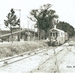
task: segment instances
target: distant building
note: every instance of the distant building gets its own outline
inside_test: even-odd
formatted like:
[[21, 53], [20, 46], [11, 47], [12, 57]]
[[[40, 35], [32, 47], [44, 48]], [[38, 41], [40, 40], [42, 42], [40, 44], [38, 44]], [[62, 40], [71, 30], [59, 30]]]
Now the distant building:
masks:
[[[35, 30], [31, 30], [26, 28], [27, 29], [18, 28], [14, 28], [12, 29], [13, 41], [21, 41], [19, 40], [27, 41], [32, 40], [33, 36], [34, 38], [34, 32], [36, 34], [38, 34], [33, 31]], [[0, 30], [0, 39], [3, 41], [11, 41], [12, 40], [11, 31], [9, 30]]]

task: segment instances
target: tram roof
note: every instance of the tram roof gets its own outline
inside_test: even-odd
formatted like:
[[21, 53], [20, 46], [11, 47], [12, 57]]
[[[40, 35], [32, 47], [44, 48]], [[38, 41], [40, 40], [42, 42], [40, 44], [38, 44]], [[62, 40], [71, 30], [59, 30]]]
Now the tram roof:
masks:
[[63, 32], [64, 34], [64, 31], [57, 28], [53, 28], [48, 31], [50, 31], [55, 30], [59, 32]]

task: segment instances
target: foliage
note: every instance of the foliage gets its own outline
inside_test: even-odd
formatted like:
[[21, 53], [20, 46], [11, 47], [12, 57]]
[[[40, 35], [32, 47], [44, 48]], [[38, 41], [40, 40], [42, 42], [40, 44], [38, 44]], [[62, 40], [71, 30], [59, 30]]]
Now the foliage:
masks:
[[20, 26], [20, 19], [17, 19], [17, 15], [16, 17], [15, 12], [12, 8], [6, 17], [7, 17], [7, 20], [4, 20], [4, 22], [5, 26], [9, 27], [11, 32], [12, 40], [13, 43], [13, 37], [12, 32], [12, 28], [17, 25]]
[[4, 20], [4, 22], [5, 26], [6, 26], [10, 28], [11, 28], [17, 25], [19, 26], [20, 24], [20, 19], [17, 19], [17, 15], [16, 17], [15, 12], [12, 8], [6, 17], [7, 17], [7, 20]]
[[48, 36], [46, 35], [48, 31], [48, 30], [52, 28], [53, 26], [53, 20], [54, 18], [58, 18], [58, 15], [55, 15], [55, 10], [50, 9], [52, 5], [50, 4], [46, 4], [42, 6], [41, 5], [40, 9], [35, 9], [31, 10], [30, 15], [31, 13], [31, 17], [28, 18], [30, 19], [35, 22], [36, 22], [36, 23], [38, 30], [41, 29], [45, 31], [45, 36]]
[[8, 57], [20, 54], [25, 52], [29, 51], [33, 50], [32, 51], [36, 49], [37, 51], [37, 48], [42, 48], [47, 47], [47, 44], [46, 43], [42, 41], [37, 41], [39, 42], [35, 41], [26, 41], [24, 42], [16, 42], [11, 44], [10, 42], [10, 44], [6, 43], [0, 44], [0, 58]]
[[65, 22], [60, 22], [57, 24], [57, 28], [61, 29], [62, 30], [63, 30], [69, 34], [69, 37], [72, 37], [74, 34], [74, 30], [73, 25], [72, 27], [69, 23]]

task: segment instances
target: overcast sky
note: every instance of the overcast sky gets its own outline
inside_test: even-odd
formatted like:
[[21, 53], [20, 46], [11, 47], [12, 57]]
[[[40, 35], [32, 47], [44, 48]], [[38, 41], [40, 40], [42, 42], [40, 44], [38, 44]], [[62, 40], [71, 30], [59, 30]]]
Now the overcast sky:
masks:
[[[4, 18], [5, 20], [8, 13], [9, 13], [11, 8], [17, 9], [21, 9], [21, 26], [24, 27], [28, 27], [27, 22], [28, 21], [27, 17], [29, 14], [29, 12], [33, 9], [37, 9], [35, 8], [39, 9], [40, 6], [46, 4], [50, 3], [51, 4], [54, 6], [50, 7], [55, 10], [57, 15], [59, 16], [59, 20], [62, 21], [64, 21], [71, 24], [74, 28], [75, 26], [75, 0], [0, 0], [0, 24], [3, 24], [1, 25], [0, 26], [3, 27], [5, 26], [1, 26], [4, 24]], [[19, 18], [19, 11], [17, 11], [15, 10], [16, 13]], [[32, 25], [31, 21], [30, 24], [31, 25]]]

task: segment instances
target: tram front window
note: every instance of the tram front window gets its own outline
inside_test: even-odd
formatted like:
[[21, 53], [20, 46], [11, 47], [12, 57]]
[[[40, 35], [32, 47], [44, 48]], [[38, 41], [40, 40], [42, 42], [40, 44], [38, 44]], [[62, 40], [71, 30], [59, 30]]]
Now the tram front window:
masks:
[[53, 33], [53, 37], [57, 36], [55, 35], [57, 34]]
[[50, 33], [50, 36], [53, 37], [57, 37], [57, 33]]

